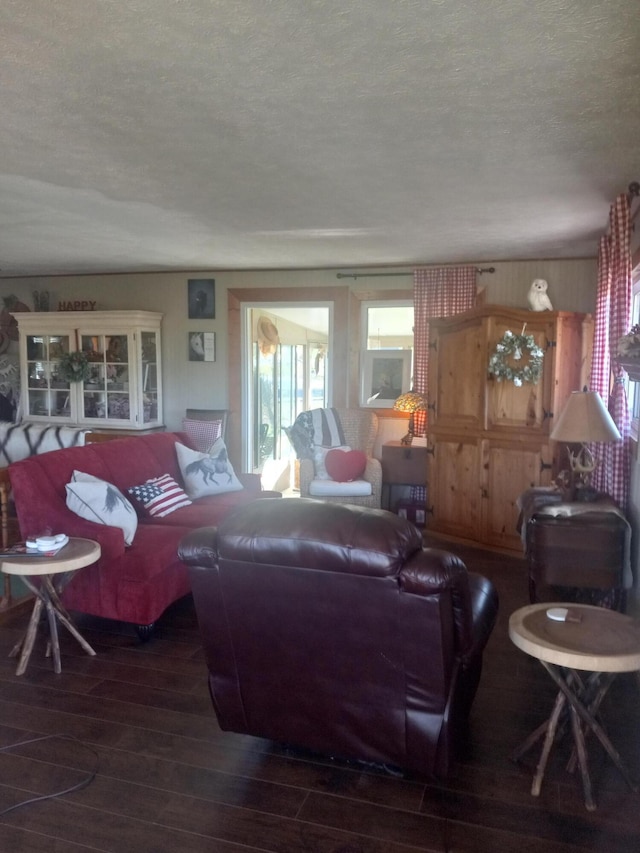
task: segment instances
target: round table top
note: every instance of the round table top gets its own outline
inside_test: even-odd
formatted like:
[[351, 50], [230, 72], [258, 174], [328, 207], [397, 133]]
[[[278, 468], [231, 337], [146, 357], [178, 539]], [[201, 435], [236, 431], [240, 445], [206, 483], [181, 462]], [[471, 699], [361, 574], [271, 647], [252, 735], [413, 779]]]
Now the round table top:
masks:
[[29, 576], [46, 575], [76, 570], [91, 564], [100, 557], [101, 549], [98, 542], [82, 538], [70, 538], [68, 543], [64, 546], [52, 557], [34, 556], [0, 557], [0, 567], [3, 572], [8, 574]]
[[[596, 672], [626, 672], [640, 670], [640, 622], [626, 615], [600, 607], [570, 603], [550, 603], [546, 602], [523, 607], [511, 614], [509, 622], [509, 636], [513, 643], [524, 652], [545, 662], [574, 669]], [[547, 616], [547, 610], [554, 607], [566, 607], [581, 618], [579, 622], [555, 622]]]

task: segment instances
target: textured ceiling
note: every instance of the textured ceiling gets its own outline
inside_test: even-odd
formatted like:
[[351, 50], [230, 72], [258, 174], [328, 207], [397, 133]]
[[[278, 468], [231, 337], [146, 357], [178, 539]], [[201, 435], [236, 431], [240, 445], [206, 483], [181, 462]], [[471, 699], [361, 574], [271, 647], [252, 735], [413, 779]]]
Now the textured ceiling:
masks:
[[344, 267], [595, 255], [611, 199], [640, 176], [640, 17], [634, 0], [169, 0], [0, 0], [0, 267], [4, 275], [186, 269]]

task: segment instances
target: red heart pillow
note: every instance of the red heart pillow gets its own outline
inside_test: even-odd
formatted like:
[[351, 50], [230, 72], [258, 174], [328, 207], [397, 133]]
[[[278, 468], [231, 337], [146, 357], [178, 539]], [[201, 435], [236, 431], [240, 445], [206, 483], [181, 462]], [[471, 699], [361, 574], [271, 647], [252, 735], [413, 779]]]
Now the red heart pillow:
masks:
[[362, 450], [353, 450], [345, 451], [338, 449], [333, 449], [326, 454], [325, 465], [328, 474], [334, 481], [341, 482], [348, 482], [359, 478], [365, 472], [367, 461], [367, 456]]

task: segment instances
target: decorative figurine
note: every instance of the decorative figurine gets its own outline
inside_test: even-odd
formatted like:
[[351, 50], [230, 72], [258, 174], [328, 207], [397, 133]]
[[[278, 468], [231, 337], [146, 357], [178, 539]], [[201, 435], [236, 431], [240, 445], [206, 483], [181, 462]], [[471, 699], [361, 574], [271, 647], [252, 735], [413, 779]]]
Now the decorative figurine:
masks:
[[528, 294], [528, 301], [531, 310], [536, 312], [548, 310], [553, 311], [553, 307], [551, 302], [547, 293], [548, 284], [546, 280], [542, 279], [535, 279], [531, 285]]

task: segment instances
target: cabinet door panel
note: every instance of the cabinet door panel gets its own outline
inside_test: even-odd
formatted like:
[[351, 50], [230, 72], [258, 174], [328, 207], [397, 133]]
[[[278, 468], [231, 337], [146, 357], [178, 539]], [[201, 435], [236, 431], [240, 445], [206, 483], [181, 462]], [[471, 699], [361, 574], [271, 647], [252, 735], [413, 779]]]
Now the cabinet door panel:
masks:
[[519, 514], [517, 499], [527, 489], [537, 486], [551, 484], [551, 451], [549, 445], [537, 442], [521, 443], [511, 441], [489, 440], [484, 442], [482, 447], [484, 482], [483, 519], [483, 540], [489, 544], [518, 550], [521, 546], [517, 525]]
[[[553, 346], [554, 324], [542, 319], [536, 319], [535, 313], [532, 320], [526, 323], [524, 334], [532, 336], [535, 342], [544, 352], [543, 375], [541, 380], [535, 384], [525, 382], [519, 387], [509, 380], [498, 381], [490, 375], [487, 385], [487, 429], [518, 429], [538, 433], [547, 433], [549, 415], [552, 404], [553, 366], [554, 353]], [[522, 328], [514, 328], [513, 321], [507, 318], [496, 317], [490, 319], [488, 331], [488, 352], [486, 358], [487, 364], [498, 343], [508, 330], [518, 335], [522, 333]], [[522, 354], [522, 364], [528, 357], [526, 350]]]
[[431, 357], [431, 367], [429, 381], [429, 422], [434, 426], [445, 428], [450, 425], [455, 425], [455, 429], [478, 429], [482, 425], [484, 396], [482, 392], [486, 373], [482, 326], [476, 321], [471, 323], [467, 321], [455, 326], [438, 329], [434, 327], [433, 334], [437, 355]]
[[428, 505], [433, 508], [431, 520], [428, 527], [434, 531], [462, 538], [477, 539], [480, 530], [481, 500], [479, 486], [479, 467], [480, 457], [478, 440], [474, 437], [461, 435], [449, 437], [439, 437], [432, 440], [428, 471]]

